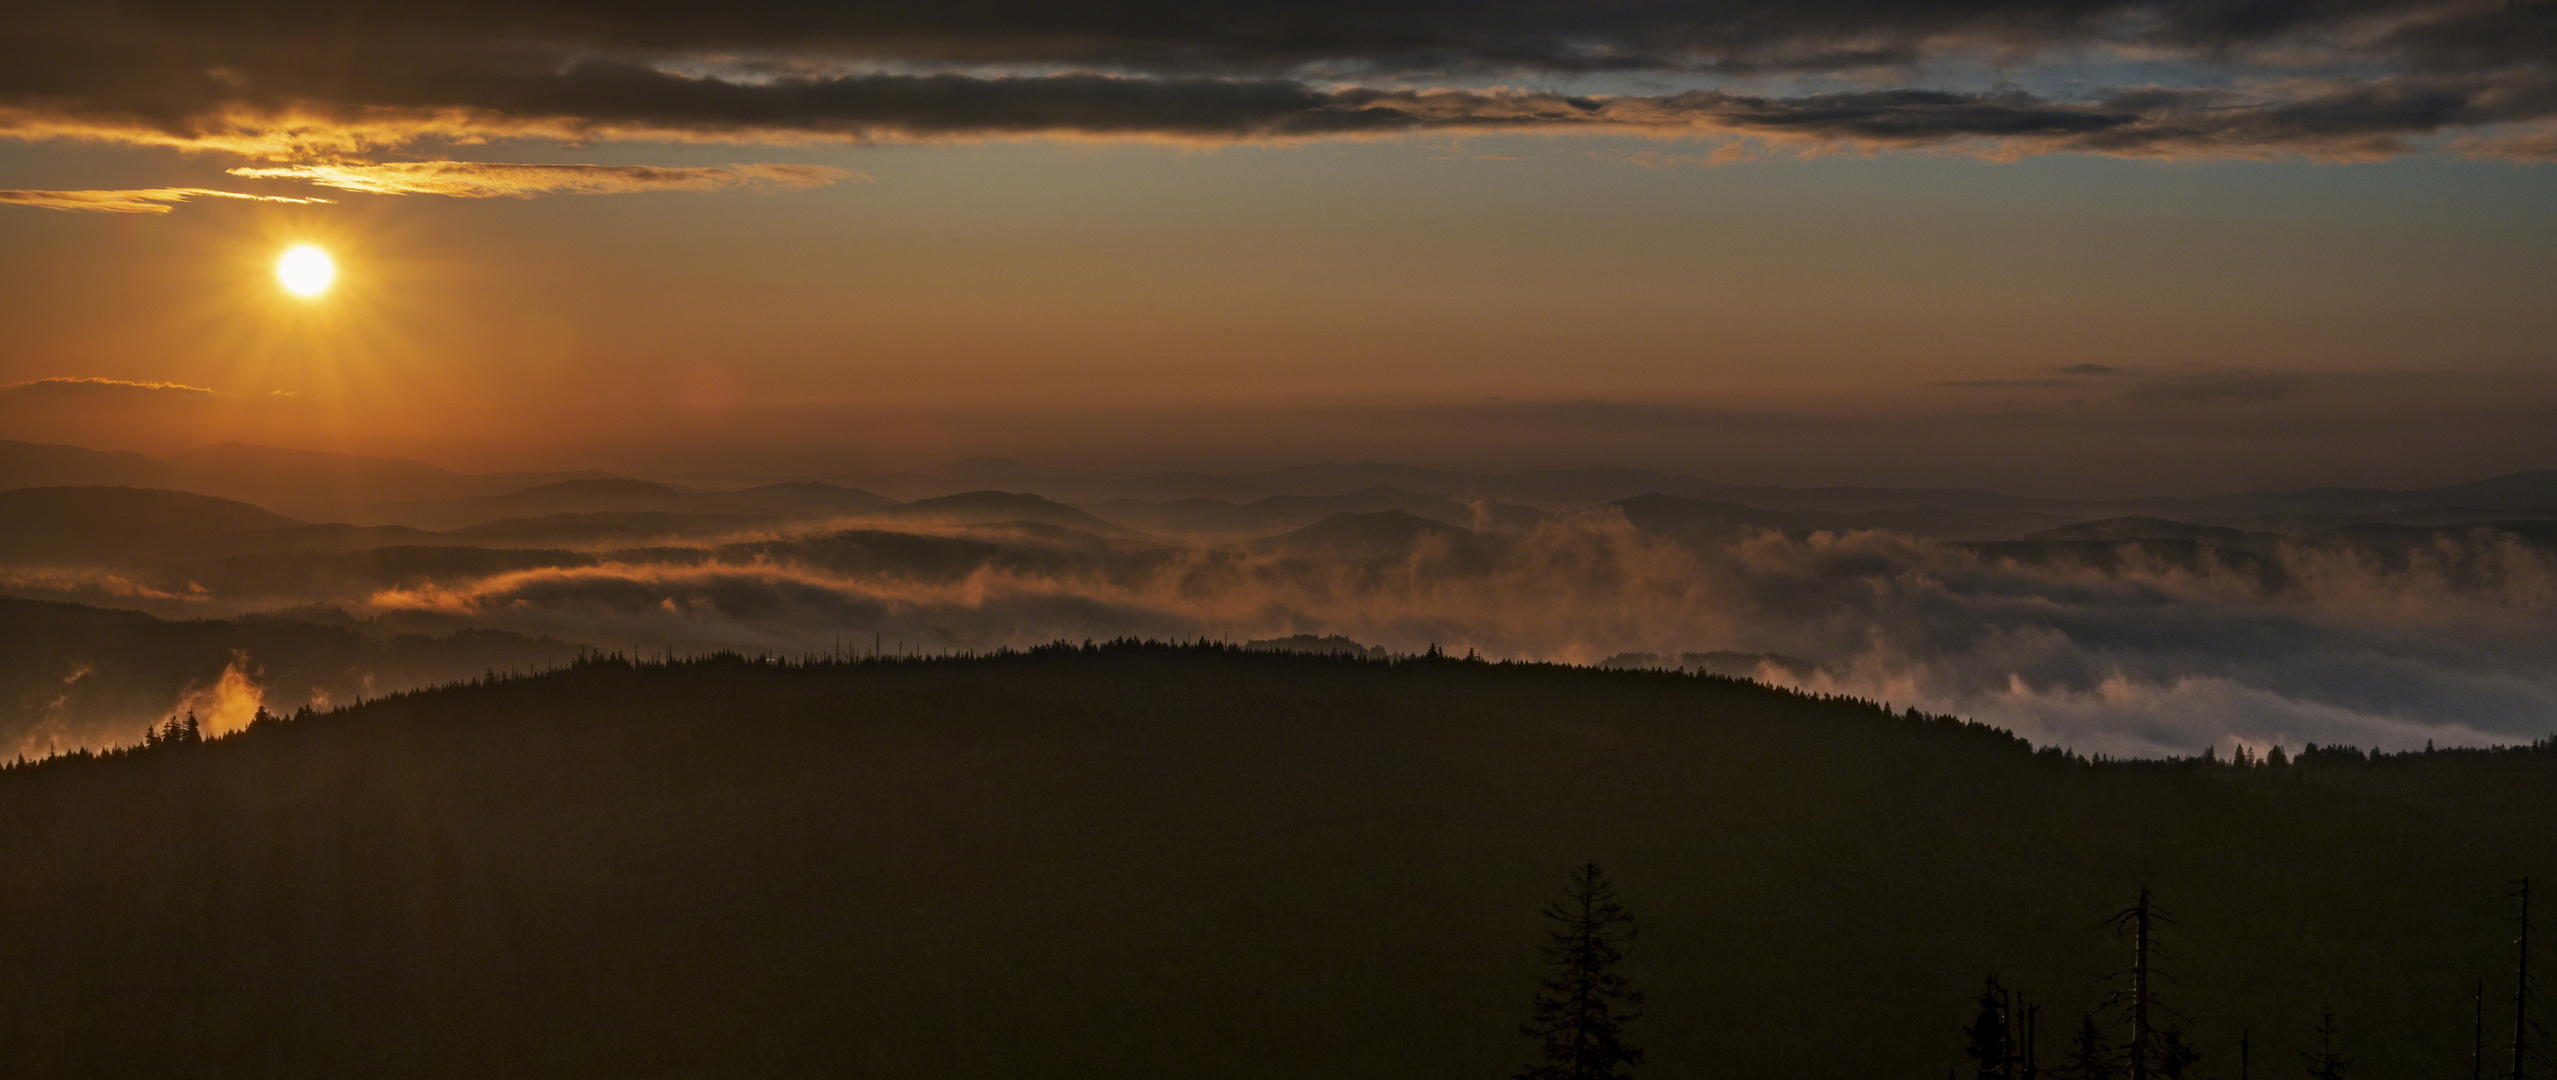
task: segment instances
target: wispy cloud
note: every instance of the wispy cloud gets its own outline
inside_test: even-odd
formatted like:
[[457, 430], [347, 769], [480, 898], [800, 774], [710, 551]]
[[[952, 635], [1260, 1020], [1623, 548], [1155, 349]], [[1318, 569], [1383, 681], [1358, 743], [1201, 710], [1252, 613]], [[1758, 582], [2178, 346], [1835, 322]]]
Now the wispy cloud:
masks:
[[1560, 400], [1517, 400], [1494, 398], [1476, 402], [1405, 410], [1408, 414], [1436, 419], [1511, 424], [1552, 424], [1570, 427], [1642, 428], [1677, 430], [1709, 428], [1782, 426], [1805, 422], [1803, 417], [1777, 412], [1737, 408], [1717, 408], [1675, 403], [1592, 399]]
[[2302, 376], [2284, 373], [2228, 373], [2171, 378], [2136, 387], [2123, 393], [2124, 400], [2143, 405], [2201, 405], [2227, 403], [2260, 404], [2279, 400], [2298, 390], [2306, 381]]
[[233, 168], [230, 174], [250, 178], [299, 180], [344, 190], [378, 194], [427, 194], [461, 198], [526, 198], [546, 195], [806, 189], [864, 177], [853, 170], [805, 164], [734, 164], [725, 166], [675, 167], [623, 165], [494, 163], [445, 160], [362, 164], [337, 163]]
[[212, 389], [168, 382], [135, 381], [97, 377], [53, 377], [0, 386], [0, 394], [41, 397], [116, 398], [177, 396], [184, 397], [210, 396], [215, 393]]
[[2534, 131], [2467, 136], [2456, 141], [2450, 146], [2453, 152], [2472, 158], [2534, 163], [2557, 162], [2557, 125]]
[[1953, 389], [2041, 389], [2077, 386], [2076, 380], [2064, 378], [2028, 378], [2024, 379], [1973, 379], [1937, 381], [1931, 385]]
[[1628, 164], [1647, 169], [1660, 170], [1688, 167], [1712, 168], [1732, 164], [1761, 160], [1767, 155], [1764, 146], [1750, 141], [1733, 139], [1717, 142], [1707, 152], [1696, 154], [1680, 154], [1649, 150], [1637, 151], [1601, 151], [1590, 154], [1594, 159]]
[[2100, 388], [2119, 401], [2145, 406], [2203, 405], [2227, 403], [2262, 404], [2284, 399], [2308, 384], [2309, 377], [2296, 373], [2249, 371], [2137, 373], [2105, 364], [2085, 363], [2037, 369], [2050, 374], [1941, 380], [1928, 384], [1940, 388], [1966, 390], [2047, 390]]
[[167, 214], [173, 204], [200, 198], [208, 198], [303, 204], [332, 202], [324, 198], [291, 197], [253, 194], [198, 188], [148, 188], [142, 189], [84, 190], [0, 190], [0, 203], [76, 212], [143, 214]]

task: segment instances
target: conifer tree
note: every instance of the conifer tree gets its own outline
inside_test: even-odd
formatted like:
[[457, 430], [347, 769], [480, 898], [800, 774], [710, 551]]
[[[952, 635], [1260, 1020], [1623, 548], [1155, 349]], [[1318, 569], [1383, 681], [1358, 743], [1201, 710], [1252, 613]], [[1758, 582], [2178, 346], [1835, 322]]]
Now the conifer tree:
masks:
[[2071, 1040], [2062, 1063], [2053, 1073], [2065, 1080], [2117, 1080], [2124, 1075], [2117, 1047], [2091, 1014], [2083, 1018], [2081, 1025]]
[[1538, 950], [1547, 969], [1534, 1002], [1533, 1018], [1521, 1031], [1540, 1042], [1541, 1061], [1516, 1074], [1516, 1080], [1628, 1080], [1626, 1067], [1640, 1063], [1643, 1051], [1622, 1041], [1622, 1026], [1640, 1015], [1627, 1009], [1642, 1002], [1642, 995], [1616, 967], [1624, 958], [1621, 945], [1633, 937], [1632, 916], [1616, 904], [1613, 887], [1594, 860], [1577, 870], [1561, 898], [1542, 911], [1553, 924], [1549, 941]]
[[1989, 976], [1978, 1000], [1979, 1014], [1966, 1030], [1965, 1053], [1977, 1062], [1977, 1080], [2012, 1080], [2015, 1057], [2015, 1035], [2010, 1022], [2008, 996], [1995, 976]]
[[2200, 1060], [2200, 1055], [2183, 1041], [2179, 1029], [2164, 1028], [2156, 1032], [2151, 1042], [2147, 1073], [2159, 1080], [2185, 1080], [2188, 1070]]
[[2345, 1080], [2352, 1060], [2337, 1053], [2334, 1047], [2335, 1029], [2333, 1023], [2333, 1013], [2331, 1009], [2323, 1012], [2320, 1024], [2314, 1033], [2318, 1041], [2317, 1052], [2304, 1054], [2308, 1061], [2308, 1080]]

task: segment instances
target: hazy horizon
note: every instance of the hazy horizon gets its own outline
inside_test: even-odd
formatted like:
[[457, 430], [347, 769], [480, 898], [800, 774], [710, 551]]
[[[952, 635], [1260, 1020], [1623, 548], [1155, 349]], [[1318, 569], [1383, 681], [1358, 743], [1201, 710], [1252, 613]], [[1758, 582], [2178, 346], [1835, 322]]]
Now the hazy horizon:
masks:
[[[173, 654], [147, 624], [29, 661], [13, 738], [20, 750], [123, 735], [138, 713], [199, 707], [232, 728], [261, 704], [290, 708], [589, 651], [836, 653], [847, 647], [961, 653], [1085, 639], [1245, 640], [1335, 636], [1408, 656], [1432, 648], [1493, 659], [1692, 668], [1965, 716], [2082, 752], [2153, 755], [2319, 743], [2401, 748], [2529, 743], [2556, 723], [2557, 474], [2546, 470], [2426, 493], [2327, 488], [2185, 499], [2065, 501], [1975, 491], [1803, 490], [1608, 470], [1500, 476], [1346, 464], [1263, 474], [1120, 475], [975, 460], [947, 475], [876, 475], [871, 491], [560, 482], [566, 473], [459, 475], [399, 462], [216, 446], [163, 465], [127, 455], [51, 453], [14, 444], [6, 464], [17, 485], [81, 477], [247, 499], [254, 507], [156, 491], [69, 487], [0, 491], [0, 593], [213, 622]], [[47, 609], [20, 609], [29, 635], [50, 638]], [[431, 641], [478, 630], [512, 635], [465, 646]], [[164, 659], [138, 668], [114, 654], [128, 648]]]
[[[126, 442], [28, 437], [75, 430], [48, 421], [5, 433], [0, 440], [169, 460], [210, 448], [236, 445], [291, 453], [418, 463], [462, 475], [599, 473], [710, 491], [809, 481], [858, 486], [859, 481], [903, 477], [963, 483], [972, 475], [1071, 473], [1106, 477], [1259, 475], [1330, 466], [1384, 466], [1492, 476], [1630, 468], [1729, 485], [1803, 489], [1852, 488], [1976, 490], [2036, 499], [2127, 502], [2334, 488], [2405, 490], [2446, 487], [2551, 469], [2547, 455], [2481, 455], [2475, 468], [2444, 461], [2365, 465], [2333, 460], [2291, 461], [2225, 469], [2201, 469], [2181, 480], [2167, 480], [2150, 471], [2089, 460], [1978, 473], [1884, 461], [1796, 463], [1765, 469], [1744, 467], [1745, 457], [1673, 452], [1541, 457], [1509, 447], [1468, 454], [1440, 444], [1378, 439], [1371, 454], [1306, 452], [1298, 454], [1265, 446], [1188, 456], [1162, 451], [1122, 454], [1080, 446], [1046, 454], [1012, 436], [989, 433], [983, 443], [962, 445], [941, 434], [882, 453], [866, 448], [842, 451], [814, 445], [711, 450], [677, 444], [563, 450], [432, 448], [419, 452], [364, 440], [291, 442], [260, 438], [256, 428], [216, 429], [196, 438], [173, 430]], [[1636, 408], [1590, 402], [1524, 403], [1495, 402], [1473, 412], [1642, 413]], [[1454, 418], [1470, 411], [1450, 408], [1399, 413]], [[1232, 438], [1238, 425], [1228, 423], [1220, 433]]]

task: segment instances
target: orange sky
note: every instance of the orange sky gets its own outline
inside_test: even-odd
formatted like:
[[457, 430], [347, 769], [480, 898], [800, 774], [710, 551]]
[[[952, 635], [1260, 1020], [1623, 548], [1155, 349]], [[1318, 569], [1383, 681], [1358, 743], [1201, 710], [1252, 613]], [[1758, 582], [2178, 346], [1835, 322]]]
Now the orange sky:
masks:
[[[1933, 37], [1880, 8], [1839, 5], [1927, 63], [1785, 59], [1786, 73], [1735, 74], [1739, 57], [1819, 57], [1817, 26], [1765, 41], [1658, 15], [1579, 27], [1516, 12], [1515, 40], [1413, 23], [1510, 66], [1412, 68], [1369, 90], [1314, 77], [1331, 63], [1206, 24], [1169, 30], [1228, 68], [1186, 75], [1143, 47], [1103, 65], [1029, 8], [1009, 30], [946, 27], [880, 43], [853, 14], [834, 39], [774, 37], [779, 76], [703, 44], [767, 33], [756, 8], [727, 25], [588, 25], [575, 12], [522, 8], [523, 32], [601, 55], [647, 57], [628, 99], [455, 80], [444, 104], [401, 82], [316, 84], [257, 42], [193, 30], [184, 8], [136, 10], [292, 106], [97, 46], [201, 111], [172, 121], [65, 67], [0, 81], [1, 203], [0, 380], [0, 437], [165, 453], [217, 438], [420, 457], [464, 468], [596, 467], [734, 480], [850, 472], [989, 453], [1082, 466], [1197, 468], [1357, 457], [1496, 467], [1620, 462], [1773, 482], [1973, 483], [2042, 490], [2193, 491], [2254, 484], [2437, 483], [2551, 464], [2557, 405], [2557, 174], [2536, 163], [2547, 119], [2516, 105], [2550, 78], [2544, 57], [2479, 53], [2514, 29], [2458, 5], [2369, 4], [2397, 41], [2381, 75], [2271, 86], [2181, 59], [2174, 25], [2133, 43], [1961, 14]], [[2221, 58], [2251, 77], [2290, 73], [2305, 48], [2338, 65], [2382, 47], [2309, 19]], [[268, 269], [282, 247], [307, 240], [336, 253], [341, 285], [315, 302], [282, 295]], [[1522, 48], [1546, 34], [1615, 42], [1655, 70], [1640, 79]], [[723, 120], [667, 96], [790, 92], [812, 114]], [[0, 35], [0, 47], [91, 47], [78, 8]], [[2365, 102], [2414, 91], [2476, 98], [2418, 122]], [[1334, 54], [1389, 68], [1418, 62], [1324, 22]], [[2014, 79], [1995, 89], [1972, 64], [1995, 45]], [[867, 73], [888, 62], [946, 70], [935, 83]], [[455, 30], [455, 70], [481, 71], [477, 38]], [[166, 213], [62, 212], [80, 199]], [[1008, 56], [991, 71], [951, 56]]]

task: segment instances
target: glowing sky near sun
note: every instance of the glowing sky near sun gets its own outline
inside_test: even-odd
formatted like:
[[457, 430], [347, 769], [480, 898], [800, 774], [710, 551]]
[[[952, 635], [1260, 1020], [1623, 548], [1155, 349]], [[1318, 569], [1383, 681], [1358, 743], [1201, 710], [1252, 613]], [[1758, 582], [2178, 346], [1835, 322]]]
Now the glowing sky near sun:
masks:
[[[1608, 461], [1780, 482], [1974, 483], [2023, 489], [2191, 490], [2302, 483], [2438, 483], [2547, 464], [2557, 425], [2557, 169], [2557, 7], [2369, 0], [2317, 7], [2088, 1], [2039, 12], [1972, 4], [1519, 5], [1463, 12], [1422, 4], [1002, 4], [971, 12], [785, 3], [603, 15], [579, 5], [468, 3], [238, 14], [151, 1], [109, 16], [63, 1], [0, 25], [0, 56], [46, 57], [0, 74], [0, 437], [167, 452], [216, 437], [425, 457], [473, 468], [585, 466], [745, 478], [915, 466], [979, 453], [1124, 467], [1217, 467], [1365, 456], [1495, 468]], [[325, 247], [343, 272], [316, 296], [280, 291], [272, 262], [293, 243]]]

